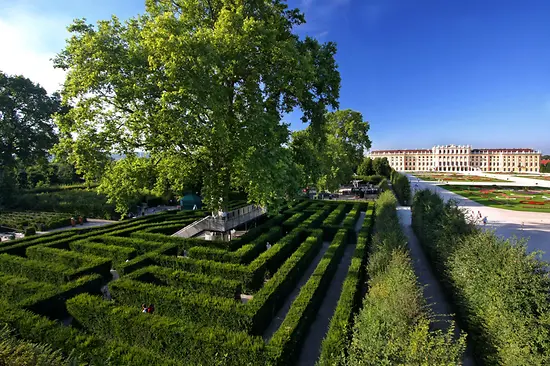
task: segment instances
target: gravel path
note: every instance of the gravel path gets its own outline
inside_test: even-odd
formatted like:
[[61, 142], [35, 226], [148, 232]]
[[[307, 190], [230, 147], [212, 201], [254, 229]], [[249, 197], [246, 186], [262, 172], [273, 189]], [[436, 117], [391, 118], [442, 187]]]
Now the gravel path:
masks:
[[[411, 225], [411, 214], [410, 207], [401, 207], [398, 207], [398, 214], [401, 226], [408, 239], [408, 244], [411, 256], [413, 260], [413, 266], [419, 282], [423, 289], [424, 296], [436, 320], [434, 323], [436, 329], [446, 330], [449, 326], [449, 321], [454, 320], [453, 312], [450, 305], [447, 301], [439, 282], [434, 275], [430, 264], [424, 253], [424, 252], [413, 231]], [[463, 365], [468, 366], [475, 365], [471, 344], [468, 344], [463, 359]], [[455, 334], [457, 338], [461, 331], [455, 321]]]

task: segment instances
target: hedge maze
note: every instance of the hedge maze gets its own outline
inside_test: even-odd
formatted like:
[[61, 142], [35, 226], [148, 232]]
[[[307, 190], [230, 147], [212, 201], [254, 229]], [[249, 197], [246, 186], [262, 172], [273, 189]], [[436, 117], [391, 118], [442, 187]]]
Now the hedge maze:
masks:
[[[27, 341], [45, 343], [88, 364], [144, 365], [290, 365], [298, 358], [305, 337], [347, 246], [355, 245], [353, 259], [329, 333], [322, 346], [324, 353], [332, 353], [334, 349], [344, 347], [348, 336], [345, 323], [351, 322], [361, 298], [366, 250], [374, 217], [372, 204], [306, 200], [274, 216], [261, 218], [243, 236], [227, 242], [169, 236], [207, 213], [201, 211], [187, 212], [168, 212], [123, 222], [99, 229], [74, 230], [4, 243], [0, 246], [0, 304], [4, 308], [0, 320], [15, 330], [17, 336]], [[313, 273], [301, 288], [277, 330], [268, 336], [266, 331], [310, 266], [316, 265]], [[141, 304], [155, 304], [154, 314], [142, 313]], [[366, 212], [364, 221], [361, 212]]]

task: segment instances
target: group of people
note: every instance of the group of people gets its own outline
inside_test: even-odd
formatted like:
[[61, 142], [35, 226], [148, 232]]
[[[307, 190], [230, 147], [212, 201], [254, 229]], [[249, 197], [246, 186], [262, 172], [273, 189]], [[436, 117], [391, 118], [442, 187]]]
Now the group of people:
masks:
[[477, 214], [478, 219], [479, 219], [484, 223], [482, 224], [486, 225], [488, 220], [487, 221], [487, 216], [483, 217], [480, 211], [478, 211], [478, 216]]
[[154, 305], [152, 304], [148, 306], [146, 304], [142, 304], [142, 308], [141, 309], [142, 313], [148, 313], [152, 314], [154, 311]]

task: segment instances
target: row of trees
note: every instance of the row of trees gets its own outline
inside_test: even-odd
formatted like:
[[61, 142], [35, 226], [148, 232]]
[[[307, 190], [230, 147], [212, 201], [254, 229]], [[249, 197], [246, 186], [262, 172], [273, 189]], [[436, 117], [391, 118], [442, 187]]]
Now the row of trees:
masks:
[[[548, 164], [541, 164], [540, 168], [540, 172], [545, 173], [550, 173], [550, 163], [546, 163]], [[550, 155], [543, 155], [541, 158], [541, 160], [550, 160]]]
[[[306, 184], [313, 183], [330, 190], [351, 178], [370, 143], [367, 133], [369, 126], [360, 113], [350, 110], [329, 112], [338, 108], [340, 77], [335, 60], [336, 46], [333, 42], [321, 43], [309, 37], [302, 39], [292, 32], [295, 27], [305, 22], [304, 15], [279, 0], [239, 1], [230, 0], [194, 1], [147, 0], [145, 13], [123, 22], [116, 17], [91, 25], [81, 18], [68, 27], [71, 36], [54, 61], [56, 67], [66, 70], [67, 76], [60, 95], [48, 96], [44, 90], [23, 77], [3, 77], [2, 82], [14, 85], [3, 90], [0, 102], [3, 122], [0, 138], [3, 145], [2, 166], [11, 168], [21, 164], [31, 165], [48, 160], [48, 149], [56, 160], [70, 163], [84, 180], [99, 182], [99, 191], [107, 195], [121, 213], [127, 212], [131, 201], [144, 192], [161, 196], [170, 191], [180, 195], [187, 190], [200, 190], [206, 204], [213, 210], [227, 208], [230, 189], [235, 188], [245, 191], [252, 202], [275, 208], [294, 195]], [[290, 134], [289, 125], [281, 122], [283, 116], [295, 110], [303, 111], [302, 121], [309, 123], [305, 130]], [[18, 136], [24, 136], [23, 143], [8, 145]]]

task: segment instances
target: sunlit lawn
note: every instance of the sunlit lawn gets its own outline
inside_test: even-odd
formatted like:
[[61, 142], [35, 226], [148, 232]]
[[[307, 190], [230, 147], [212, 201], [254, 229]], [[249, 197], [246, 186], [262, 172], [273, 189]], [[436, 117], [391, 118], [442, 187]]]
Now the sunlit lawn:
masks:
[[507, 180], [502, 180], [493, 178], [471, 175], [466, 175], [451, 173], [413, 173], [414, 176], [423, 180], [428, 181], [437, 181], [462, 182], [504, 182]]
[[513, 187], [502, 187], [446, 185], [441, 187], [486, 206], [519, 211], [544, 212], [550, 212], [550, 189]]

